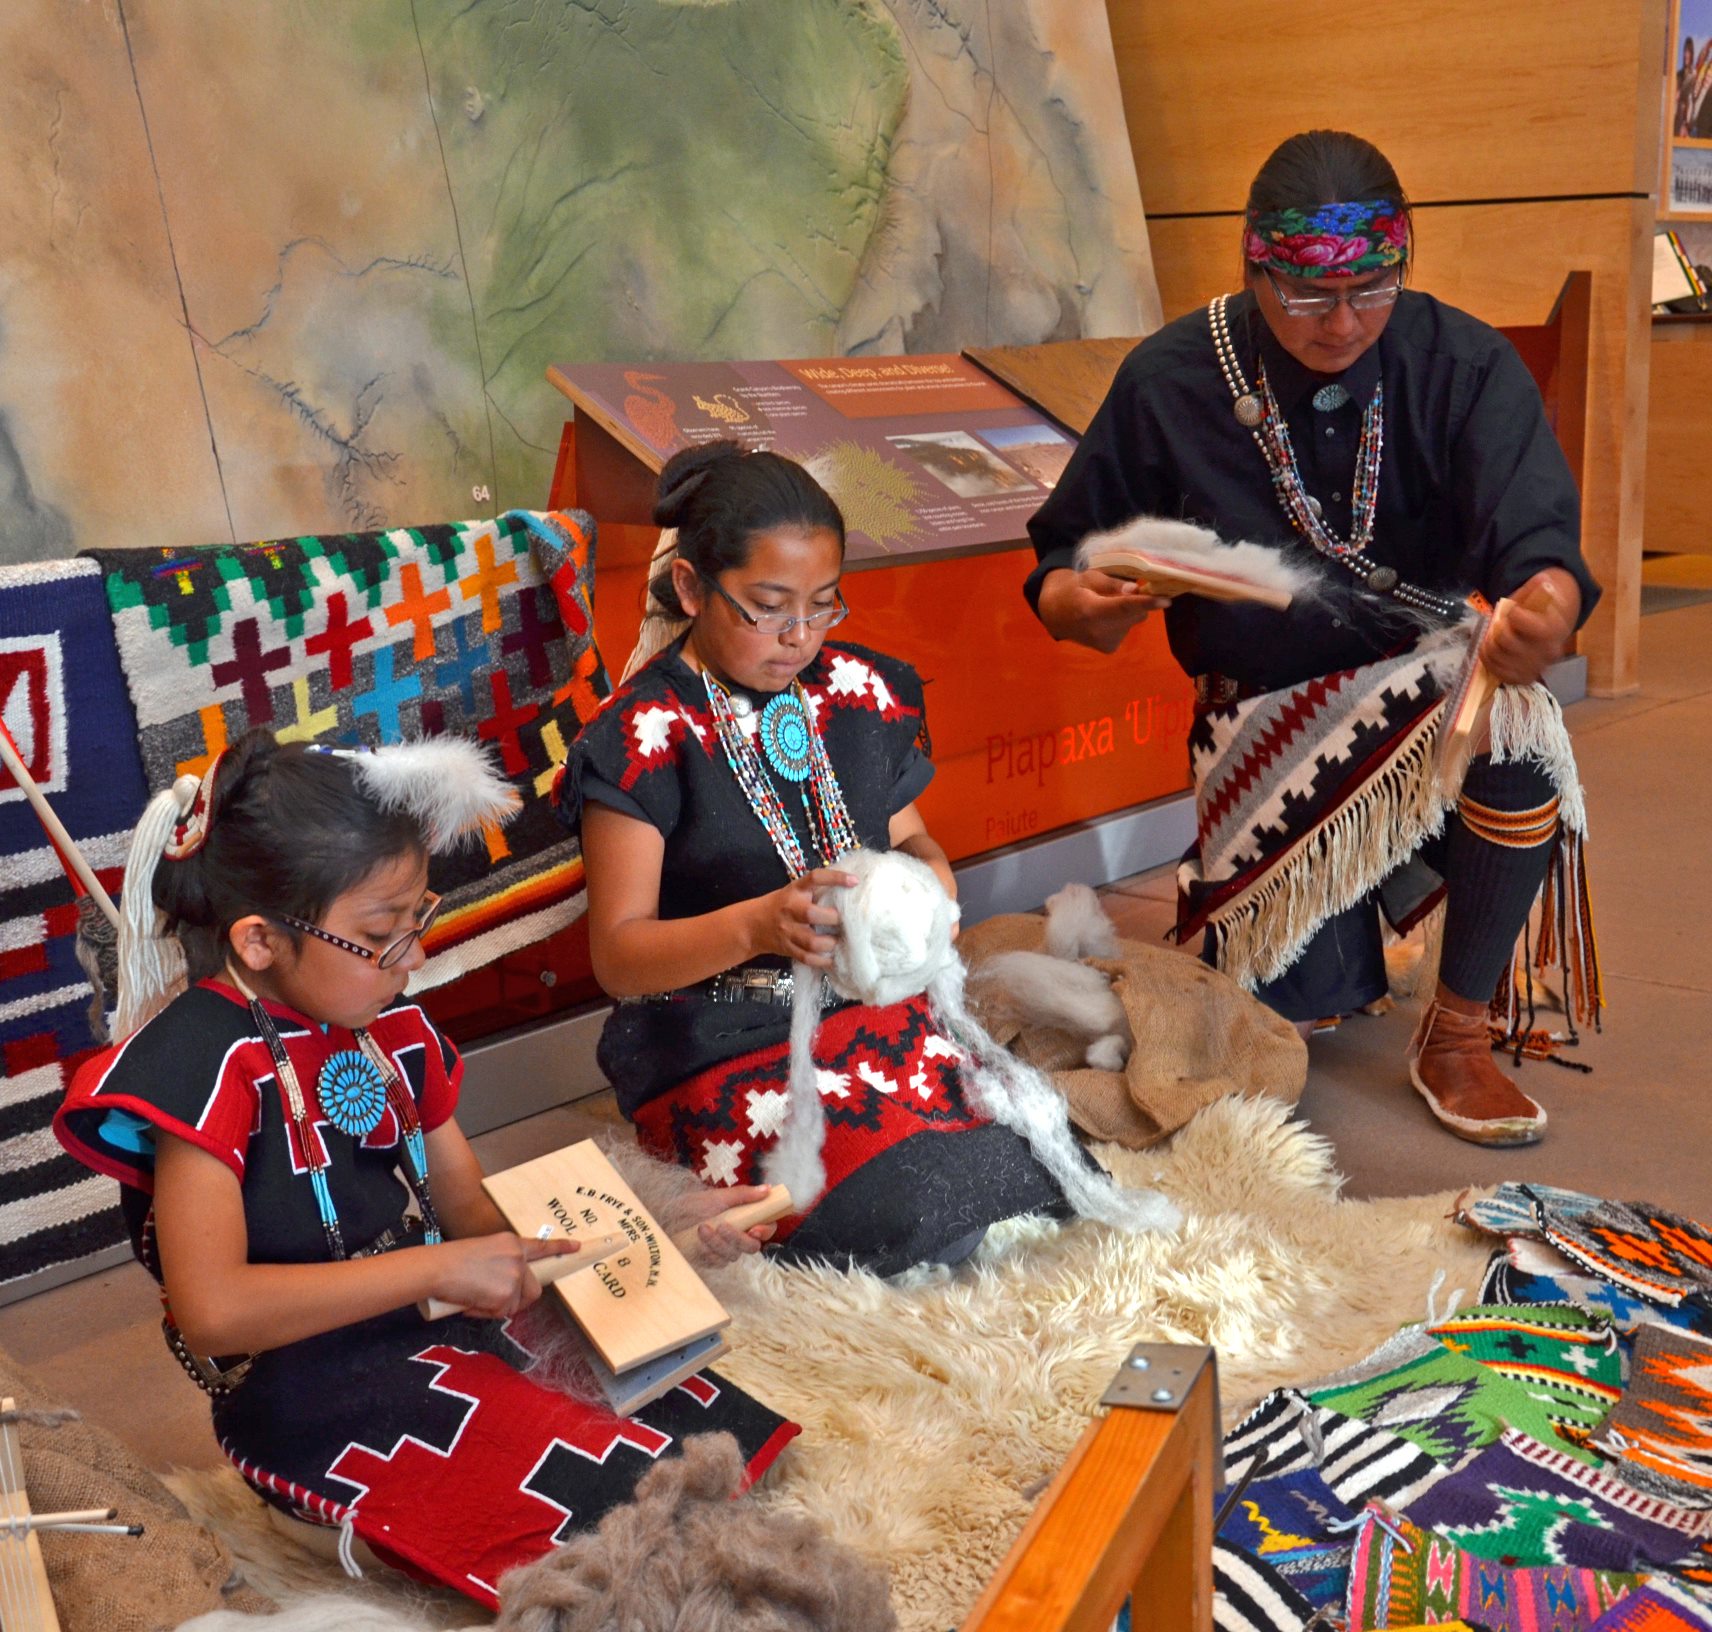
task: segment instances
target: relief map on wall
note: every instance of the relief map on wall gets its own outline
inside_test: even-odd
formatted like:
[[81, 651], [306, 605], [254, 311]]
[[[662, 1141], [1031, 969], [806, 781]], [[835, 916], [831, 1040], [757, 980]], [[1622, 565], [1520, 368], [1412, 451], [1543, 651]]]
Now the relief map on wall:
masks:
[[1159, 308], [1103, 6], [1082, 0], [362, 0], [10, 0], [0, 24], [0, 562], [55, 557], [88, 547], [222, 542], [422, 523], [545, 503], [566, 403], [543, 377], [547, 364], [893, 353], [1149, 331]]

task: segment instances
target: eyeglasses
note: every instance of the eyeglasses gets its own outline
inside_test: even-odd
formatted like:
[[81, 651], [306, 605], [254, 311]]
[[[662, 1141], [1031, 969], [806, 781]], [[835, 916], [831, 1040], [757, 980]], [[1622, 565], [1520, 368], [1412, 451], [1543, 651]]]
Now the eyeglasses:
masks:
[[800, 625], [814, 631], [824, 631], [833, 627], [849, 616], [849, 609], [842, 596], [841, 590], [835, 590], [837, 606], [803, 616], [779, 613], [753, 614], [740, 603], [711, 576], [704, 571], [697, 575], [726, 601], [748, 627], [761, 634], [782, 637]]
[[410, 948], [426, 934], [436, 919], [442, 903], [441, 897], [429, 891], [421, 916], [415, 926], [378, 952], [332, 933], [320, 927], [286, 914], [271, 914], [277, 922], [351, 953], [367, 961], [374, 961], [381, 970], [392, 969], [406, 956]]
[[1395, 303], [1400, 293], [1400, 278], [1386, 283], [1368, 285], [1354, 291], [1307, 294], [1287, 292], [1268, 267], [1265, 274], [1282, 310], [1287, 316], [1322, 317], [1331, 314], [1340, 303], [1346, 303], [1353, 311], [1367, 311], [1385, 308]]

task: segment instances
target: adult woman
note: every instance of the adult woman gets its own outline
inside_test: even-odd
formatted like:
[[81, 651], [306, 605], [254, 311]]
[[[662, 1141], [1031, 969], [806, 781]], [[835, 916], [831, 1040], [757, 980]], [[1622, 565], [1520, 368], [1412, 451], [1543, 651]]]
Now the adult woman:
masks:
[[[1506, 685], [1530, 686], [1558, 656], [1599, 595], [1578, 551], [1579, 496], [1529, 375], [1504, 337], [1465, 314], [1405, 287], [1411, 228], [1407, 199], [1390, 163], [1370, 144], [1346, 133], [1315, 131], [1286, 140], [1265, 162], [1250, 192], [1243, 246], [1245, 290], [1168, 325], [1129, 356], [1061, 482], [1030, 526], [1040, 560], [1026, 590], [1050, 632], [1110, 652], [1159, 603], [1100, 573], [1074, 571], [1071, 553], [1082, 536], [1144, 515], [1186, 517], [1233, 539], [1313, 546], [1334, 584], [1326, 596], [1282, 612], [1184, 597], [1170, 603], [1165, 622], [1174, 655], [1196, 680], [1204, 717], [1344, 672], [1360, 674], [1408, 642], [1420, 620], [1449, 619], [1464, 588], [1530, 602], [1486, 642], [1486, 662]], [[1411, 1077], [1436, 1117], [1460, 1136], [1488, 1144], [1537, 1139], [1545, 1113], [1491, 1063], [1485, 1014], [1540, 885], [1557, 828], [1556, 790], [1536, 764], [1494, 762], [1476, 758], [1440, 860], [1448, 893], [1441, 984], [1411, 1048]], [[1341, 901], [1323, 876], [1317, 932], [1298, 936], [1286, 969], [1251, 983], [1276, 1010], [1303, 1024], [1364, 1005], [1385, 993], [1378, 918], [1364, 896]], [[1383, 830], [1383, 807], [1372, 802], [1359, 842], [1391, 867], [1408, 858]]]
[[[920, 681], [906, 664], [824, 636], [847, 613], [839, 590], [845, 531], [836, 505], [798, 464], [727, 443], [684, 450], [662, 472], [655, 521], [676, 530], [676, 554], [650, 585], [656, 606], [685, 625], [682, 634], [617, 690], [572, 746], [562, 809], [581, 824], [596, 977], [619, 1002], [601, 1037], [600, 1061], [646, 1146], [720, 1184], [750, 1181], [785, 1116], [791, 961], [826, 968], [839, 913], [815, 894], [854, 880], [827, 865], [853, 846], [903, 849], [929, 864], [953, 896], [956, 880], [913, 803], [930, 778]], [[1063, 1204], [1059, 1189], [1017, 1136], [974, 1115], [964, 1102], [955, 1045], [937, 1034], [920, 999], [879, 1010], [843, 1003], [823, 1015], [814, 1050], [827, 1117], [827, 1192], [809, 1213], [779, 1231], [790, 1254], [859, 1262], [884, 1273], [969, 1252], [992, 1221]]]

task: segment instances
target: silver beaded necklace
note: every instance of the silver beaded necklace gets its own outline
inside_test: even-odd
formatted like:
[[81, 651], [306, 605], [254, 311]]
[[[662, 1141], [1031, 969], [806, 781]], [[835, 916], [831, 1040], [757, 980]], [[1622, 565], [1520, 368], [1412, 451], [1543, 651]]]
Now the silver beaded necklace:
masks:
[[1320, 554], [1346, 568], [1366, 589], [1452, 622], [1465, 610], [1463, 602], [1402, 581], [1396, 570], [1367, 558], [1376, 510], [1382, 447], [1383, 395], [1379, 388], [1364, 417], [1360, 451], [1355, 526], [1348, 541], [1339, 538], [1322, 519], [1322, 505], [1306, 492], [1291, 446], [1284, 420], [1261, 368], [1258, 393], [1250, 388], [1230, 331], [1227, 310], [1228, 296], [1220, 295], [1209, 304], [1209, 324], [1218, 366], [1232, 396], [1234, 417], [1250, 434], [1271, 473], [1273, 490], [1288, 521]]

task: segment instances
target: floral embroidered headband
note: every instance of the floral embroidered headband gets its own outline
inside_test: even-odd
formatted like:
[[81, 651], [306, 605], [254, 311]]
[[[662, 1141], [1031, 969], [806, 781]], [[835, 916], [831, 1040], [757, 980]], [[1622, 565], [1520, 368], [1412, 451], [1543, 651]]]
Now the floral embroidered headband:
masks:
[[1310, 210], [1249, 211], [1244, 238], [1244, 256], [1249, 263], [1287, 276], [1307, 278], [1354, 276], [1397, 265], [1407, 260], [1409, 243], [1408, 217], [1394, 200], [1330, 203]]

